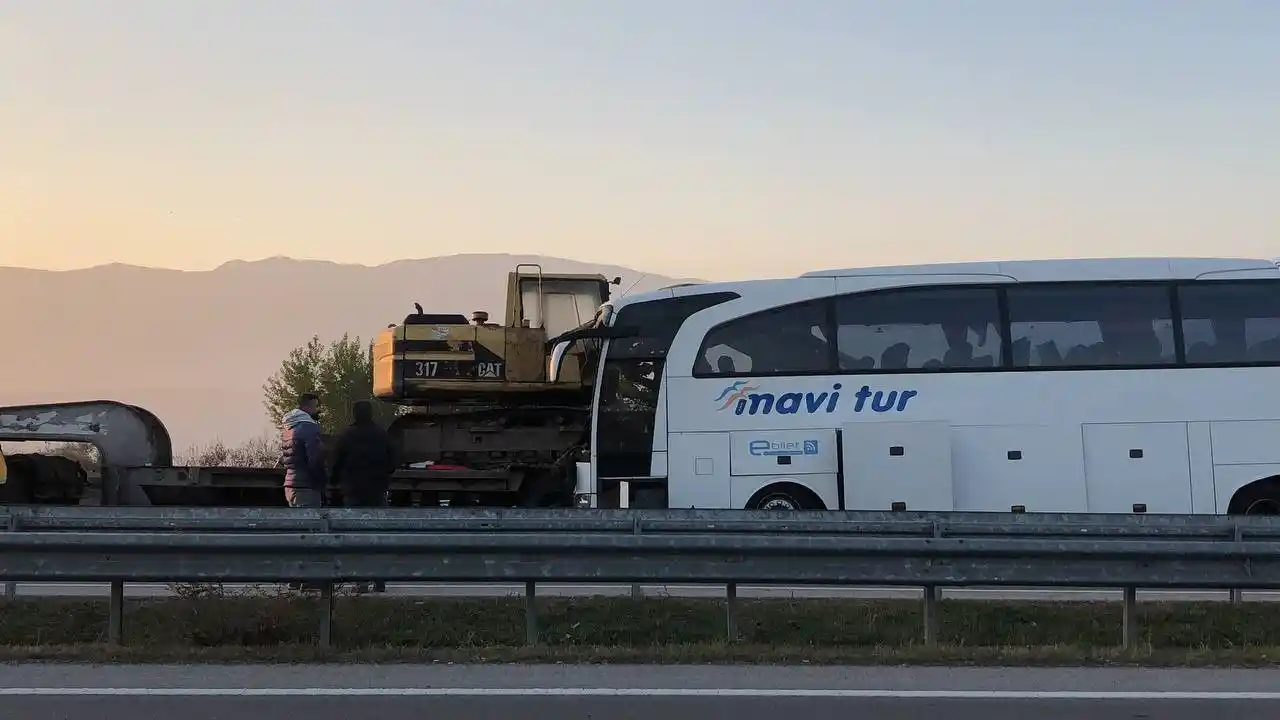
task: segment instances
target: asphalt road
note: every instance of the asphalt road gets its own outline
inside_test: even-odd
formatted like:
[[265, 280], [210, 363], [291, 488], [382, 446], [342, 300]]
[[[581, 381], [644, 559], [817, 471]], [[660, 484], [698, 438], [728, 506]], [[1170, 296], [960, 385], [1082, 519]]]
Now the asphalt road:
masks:
[[[923, 596], [919, 588], [776, 587], [739, 586], [738, 595], [745, 598], [888, 598], [917, 599]], [[1079, 589], [965, 589], [945, 589], [943, 597], [975, 599], [1064, 600], [1121, 600], [1120, 591]], [[521, 584], [390, 583], [387, 594], [405, 597], [497, 597], [522, 595], [525, 587]], [[108, 584], [65, 583], [56, 584], [17, 583], [12, 593], [19, 597], [108, 597]], [[541, 584], [536, 591], [543, 596], [625, 596], [631, 593], [630, 585], [569, 585]], [[647, 597], [724, 597], [725, 589], [721, 586], [702, 585], [688, 586], [663, 585], [646, 585], [643, 589]], [[1138, 592], [1139, 600], [1227, 601], [1231, 596], [1225, 591]], [[138, 583], [125, 585], [126, 597], [164, 597], [172, 594], [166, 584]], [[1248, 592], [1243, 596], [1246, 601], [1280, 601], [1280, 592]], [[227, 584], [227, 590], [244, 590], [246, 585]]]
[[867, 720], [912, 720], [944, 714], [952, 720], [1136, 720], [1197, 720], [1212, 716], [1235, 720], [1272, 720], [1280, 715], [1280, 670], [1216, 670], [881, 668], [538, 666], [331, 666], [203, 667], [14, 665], [0, 675], [0, 699], [4, 717], [25, 720], [133, 720], [139, 717], [183, 717], [187, 720], [225, 720], [264, 716], [284, 720], [338, 720], [374, 714], [382, 720], [415, 720], [427, 715], [463, 720], [529, 717], [690, 720], [718, 717], [767, 720], [801, 712], [812, 718], [859, 718]]

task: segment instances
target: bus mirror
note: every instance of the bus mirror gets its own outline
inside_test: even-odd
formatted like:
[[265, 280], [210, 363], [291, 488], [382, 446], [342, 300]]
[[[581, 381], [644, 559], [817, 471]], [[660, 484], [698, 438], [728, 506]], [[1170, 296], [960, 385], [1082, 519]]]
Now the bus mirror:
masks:
[[555, 384], [559, 379], [564, 359], [568, 351], [572, 341], [561, 341], [554, 346], [550, 355], [548, 362], [548, 381]]

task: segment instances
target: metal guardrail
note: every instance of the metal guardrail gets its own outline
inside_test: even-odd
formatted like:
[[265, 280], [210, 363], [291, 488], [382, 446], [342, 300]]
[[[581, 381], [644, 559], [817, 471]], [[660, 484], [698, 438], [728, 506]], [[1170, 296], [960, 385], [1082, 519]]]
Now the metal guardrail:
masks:
[[824, 534], [883, 534], [929, 536], [1074, 536], [1101, 533], [1111, 536], [1216, 539], [1237, 537], [1280, 540], [1280, 517], [1253, 516], [1064, 513], [831, 511], [645, 510], [406, 508], [367, 509], [351, 508], [310, 509], [111, 506], [8, 506], [0, 506], [0, 528], [49, 531], [88, 530], [192, 531], [197, 529], [266, 532], [328, 530], [332, 531], [427, 532], [477, 531], [670, 533], [685, 532]]
[[321, 642], [327, 645], [331, 633], [334, 583], [364, 581], [524, 582], [529, 642], [537, 642], [535, 585], [546, 582], [725, 584], [728, 638], [736, 637], [734, 617], [737, 585], [923, 586], [925, 642], [937, 642], [939, 587], [1100, 587], [1124, 589], [1124, 645], [1136, 639], [1136, 589], [1280, 589], [1280, 517], [967, 513], [667, 511], [332, 509], [8, 507], [0, 515], [0, 581], [111, 582], [110, 639], [122, 641], [124, 582], [311, 582], [323, 585]]

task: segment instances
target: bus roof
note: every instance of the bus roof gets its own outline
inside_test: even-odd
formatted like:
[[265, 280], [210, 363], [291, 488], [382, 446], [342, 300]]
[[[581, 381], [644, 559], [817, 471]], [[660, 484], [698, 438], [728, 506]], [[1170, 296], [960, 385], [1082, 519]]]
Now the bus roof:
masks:
[[1089, 281], [1198, 279], [1217, 274], [1262, 272], [1280, 277], [1280, 262], [1255, 258], [1146, 257], [1142, 258], [1090, 258], [968, 262], [833, 269], [808, 272], [797, 277], [679, 284], [652, 291], [616, 298], [609, 303], [617, 310], [631, 304], [658, 299], [724, 291], [760, 290], [805, 279], [811, 280], [857, 277], [928, 275], [950, 276], [965, 275], [985, 275], [1016, 282]]
[[1277, 270], [1277, 264], [1272, 260], [1248, 258], [1143, 257], [1139, 258], [1087, 258], [969, 262], [834, 269], [809, 272], [799, 277], [856, 277], [860, 276], [958, 274], [1000, 275], [1021, 281], [1074, 281], [1136, 279], [1193, 279], [1208, 273], [1266, 270]]

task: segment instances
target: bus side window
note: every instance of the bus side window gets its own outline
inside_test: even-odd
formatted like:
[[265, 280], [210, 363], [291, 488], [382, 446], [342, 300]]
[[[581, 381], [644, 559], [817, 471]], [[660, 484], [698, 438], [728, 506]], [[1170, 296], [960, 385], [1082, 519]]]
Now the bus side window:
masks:
[[707, 349], [701, 354], [695, 373], [703, 375], [717, 374], [724, 375], [731, 375], [737, 373], [750, 373], [752, 368], [751, 358], [737, 349], [722, 344]]
[[852, 371], [875, 369], [890, 371], [908, 369], [926, 370], [992, 368], [1000, 366], [1002, 339], [1000, 331], [998, 293], [995, 289], [976, 287], [921, 287], [852, 294], [836, 298], [837, 341], [841, 370]]
[[1195, 364], [1223, 364], [1280, 361], [1280, 282], [1222, 281], [1199, 281], [1178, 288], [1186, 361]]
[[1081, 284], [1077, 285], [1014, 287], [1007, 288], [1011, 340], [1014, 344], [1015, 367], [1071, 367], [1160, 366], [1174, 363], [1172, 312], [1167, 285]]
[[[702, 368], [699, 374], [722, 375], [737, 373], [795, 373], [831, 371], [828, 344], [820, 332], [826, 317], [825, 300], [816, 300], [789, 305], [737, 318], [710, 330], [703, 342], [699, 356], [705, 359], [710, 369]], [[722, 361], [727, 356], [731, 363]]]

